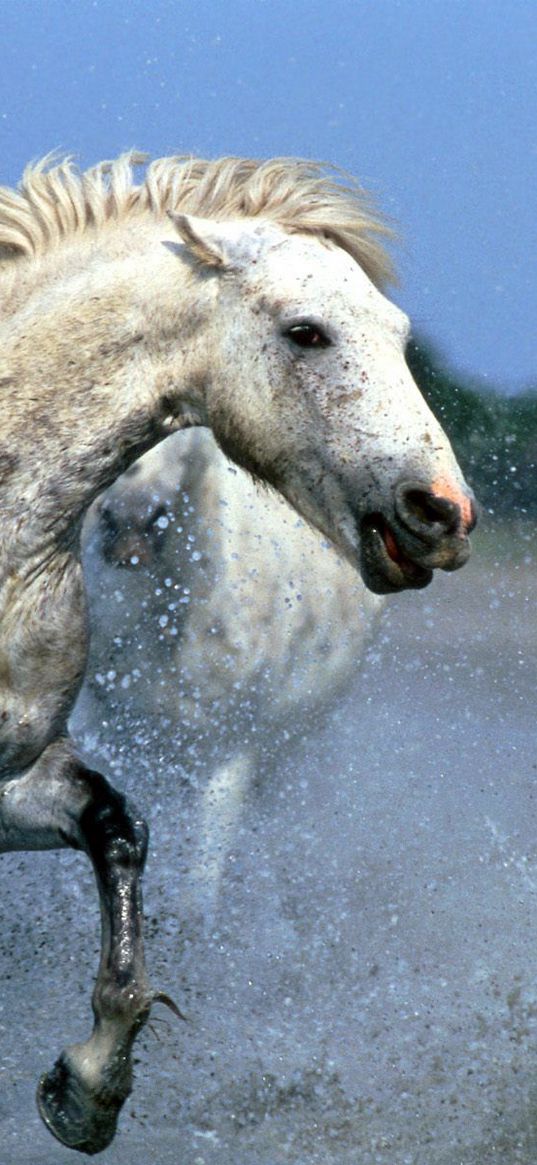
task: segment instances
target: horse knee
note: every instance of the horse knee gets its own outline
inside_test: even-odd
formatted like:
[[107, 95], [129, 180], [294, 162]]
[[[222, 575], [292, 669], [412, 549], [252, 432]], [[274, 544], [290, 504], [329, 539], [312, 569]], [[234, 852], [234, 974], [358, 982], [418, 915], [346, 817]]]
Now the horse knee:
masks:
[[80, 818], [79, 826], [83, 844], [97, 868], [113, 868], [141, 872], [145, 864], [149, 834], [147, 823], [132, 807], [125, 796], [117, 791], [98, 773], [85, 773], [86, 777], [90, 782], [90, 799]]
[[149, 829], [145, 820], [128, 811], [120, 815], [112, 828], [112, 832], [107, 833], [105, 849], [107, 860], [117, 868], [137, 870], [141, 871], [145, 865], [149, 836]]

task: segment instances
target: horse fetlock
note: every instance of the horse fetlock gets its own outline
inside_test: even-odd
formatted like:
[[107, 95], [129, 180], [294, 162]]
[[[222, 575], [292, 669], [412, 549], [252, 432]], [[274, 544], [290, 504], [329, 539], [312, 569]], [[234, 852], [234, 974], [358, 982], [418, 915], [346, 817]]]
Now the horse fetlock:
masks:
[[154, 997], [146, 982], [133, 982], [131, 978], [125, 987], [118, 986], [117, 978], [104, 980], [101, 976], [95, 986], [92, 1001], [93, 1010], [96, 1018], [96, 1036], [105, 1037], [105, 1031], [113, 1034], [116, 1042], [127, 1041], [131, 1030], [136, 1034], [148, 1019]]
[[130, 1057], [123, 1057], [123, 1062], [118, 1063], [117, 1058], [106, 1069], [96, 1073], [91, 1058], [80, 1056], [80, 1052], [89, 1047], [90, 1040], [87, 1045], [77, 1046], [62, 1053], [51, 1071], [40, 1078], [37, 1093], [37, 1103], [40, 1114], [49, 1131], [61, 1142], [68, 1147], [90, 1155], [100, 1152], [110, 1144], [115, 1134], [120, 1110], [131, 1089], [132, 1073]]

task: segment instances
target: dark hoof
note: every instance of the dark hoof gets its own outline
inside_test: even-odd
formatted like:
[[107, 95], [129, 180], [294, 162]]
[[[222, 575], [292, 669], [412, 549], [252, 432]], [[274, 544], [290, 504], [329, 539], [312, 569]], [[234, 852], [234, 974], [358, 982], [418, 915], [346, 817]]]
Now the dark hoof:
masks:
[[90, 1155], [95, 1154], [105, 1149], [114, 1138], [119, 1112], [128, 1092], [122, 1097], [92, 1093], [81, 1077], [69, 1063], [66, 1055], [62, 1054], [51, 1071], [41, 1077], [37, 1091], [37, 1102], [40, 1114], [49, 1131], [61, 1142], [68, 1147]]

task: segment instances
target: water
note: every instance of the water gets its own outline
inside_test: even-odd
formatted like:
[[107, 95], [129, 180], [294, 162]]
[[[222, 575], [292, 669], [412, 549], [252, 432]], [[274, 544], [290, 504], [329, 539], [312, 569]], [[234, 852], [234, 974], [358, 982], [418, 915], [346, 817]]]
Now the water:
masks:
[[[190, 795], [171, 763], [158, 764], [157, 747], [130, 748], [112, 758], [117, 780], [131, 791], [150, 819], [152, 839], [146, 881], [148, 957], [153, 983], [173, 996], [188, 1019], [182, 1024], [160, 1007], [139, 1040], [135, 1084], [115, 1142], [102, 1158], [112, 1165], [392, 1165], [532, 1165], [537, 1157], [537, 983], [534, 972], [537, 925], [536, 733], [534, 709], [537, 581], [528, 534], [517, 530], [514, 537], [486, 535], [471, 565], [456, 576], [439, 578], [422, 594], [395, 599], [360, 674], [324, 730], [281, 759], [278, 776], [250, 791], [212, 916], [200, 910], [188, 884], [189, 862], [195, 843]], [[2, 1165], [57, 1165], [77, 1158], [52, 1140], [37, 1118], [33, 1098], [36, 1080], [64, 1045], [88, 1034], [91, 981], [99, 947], [96, 895], [84, 858], [67, 854], [5, 855], [0, 974], [2, 978], [0, 1140]]]

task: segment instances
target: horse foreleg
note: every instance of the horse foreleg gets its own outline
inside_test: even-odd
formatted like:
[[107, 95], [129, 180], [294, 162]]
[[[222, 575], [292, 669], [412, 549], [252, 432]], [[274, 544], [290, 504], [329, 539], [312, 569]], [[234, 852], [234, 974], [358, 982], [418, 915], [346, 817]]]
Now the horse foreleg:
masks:
[[114, 1137], [119, 1111], [131, 1089], [133, 1040], [149, 1015], [153, 997], [145, 973], [142, 933], [142, 903], [140, 880], [146, 855], [148, 831], [144, 822], [100, 774], [90, 771], [73, 755], [68, 740], [52, 744], [26, 774], [3, 782], [0, 806], [0, 850], [41, 849], [70, 846], [84, 850], [92, 861], [99, 890], [102, 924], [101, 958], [93, 996], [94, 1028], [89, 1041], [65, 1048], [51, 1071], [40, 1079], [37, 1096], [40, 1113], [51, 1132], [67, 1146], [90, 1154], [103, 1150]]

